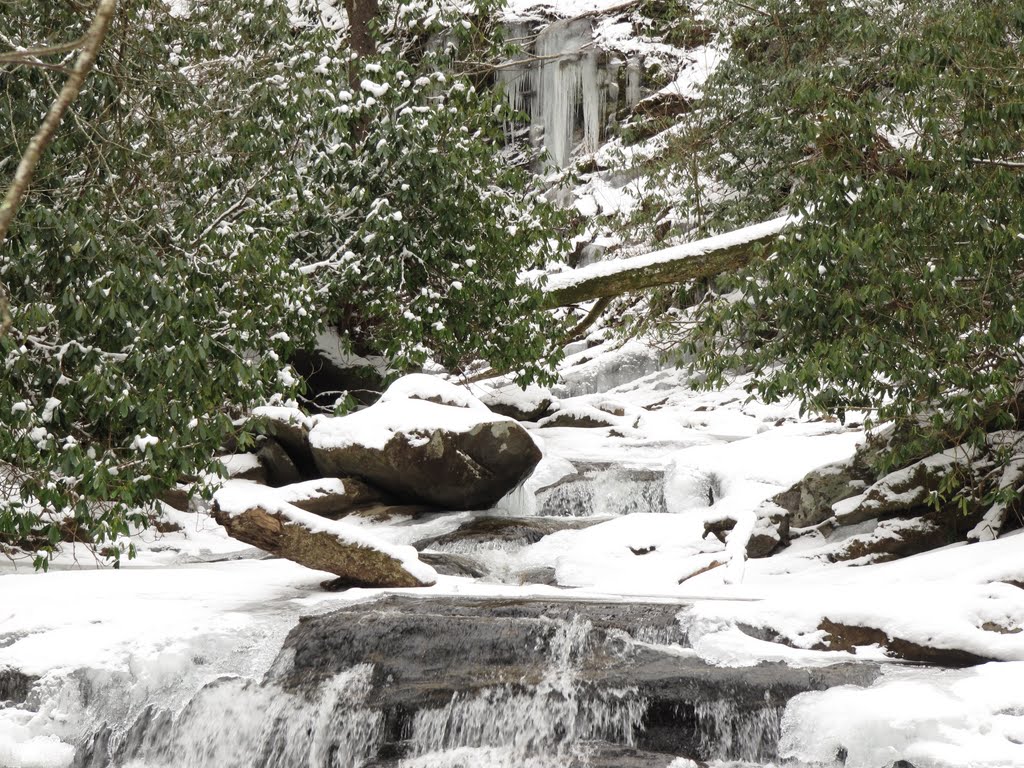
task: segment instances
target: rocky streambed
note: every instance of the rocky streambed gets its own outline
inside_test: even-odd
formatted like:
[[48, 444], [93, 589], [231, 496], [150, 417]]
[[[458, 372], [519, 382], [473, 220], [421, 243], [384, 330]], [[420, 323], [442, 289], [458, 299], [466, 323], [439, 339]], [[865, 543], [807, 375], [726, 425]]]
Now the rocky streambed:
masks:
[[679, 757], [701, 761], [732, 760], [760, 763], [775, 758], [783, 707], [796, 694], [843, 684], [867, 685], [879, 675], [878, 663], [848, 662], [805, 669], [769, 662], [750, 667], [713, 667], [695, 656], [677, 616], [689, 608], [679, 602], [635, 603], [564, 599], [425, 597], [393, 595], [354, 604], [299, 620], [263, 681], [227, 676], [204, 686], [178, 714], [150, 706], [131, 724], [106, 724], [79, 752], [74, 763], [81, 768], [107, 766], [338, 766], [577, 766], [666, 767]]

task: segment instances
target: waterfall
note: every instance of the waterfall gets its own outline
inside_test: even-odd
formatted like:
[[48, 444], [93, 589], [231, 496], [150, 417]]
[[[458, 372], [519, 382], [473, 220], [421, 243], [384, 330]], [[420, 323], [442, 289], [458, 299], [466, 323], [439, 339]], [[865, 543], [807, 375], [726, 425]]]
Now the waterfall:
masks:
[[489, 688], [470, 695], [455, 695], [444, 707], [420, 710], [414, 718], [411, 739], [413, 755], [424, 756], [461, 748], [498, 748], [503, 755], [518, 755], [524, 760], [533, 755], [554, 756], [567, 754], [583, 741], [600, 740], [632, 745], [646, 709], [646, 703], [632, 689], [588, 691], [580, 687], [578, 668], [591, 640], [591, 623], [577, 617], [568, 622], [560, 623], [546, 647], [547, 660], [542, 678], [534, 687], [512, 684]]
[[766, 701], [764, 707], [753, 710], [739, 707], [732, 699], [720, 698], [698, 702], [695, 706], [695, 714], [701, 738], [701, 754], [721, 759], [757, 762], [775, 757], [781, 732], [781, 723], [784, 707]]
[[374, 756], [382, 740], [384, 719], [382, 712], [363, 706], [371, 687], [372, 666], [364, 664], [352, 667], [303, 695], [239, 678], [225, 678], [203, 687], [177, 715], [166, 709], [151, 707], [125, 729], [106, 728], [98, 732], [84, 750], [80, 750], [73, 768], [89, 768], [111, 764], [132, 768], [289, 768], [302, 765], [349, 767], [361, 765]]

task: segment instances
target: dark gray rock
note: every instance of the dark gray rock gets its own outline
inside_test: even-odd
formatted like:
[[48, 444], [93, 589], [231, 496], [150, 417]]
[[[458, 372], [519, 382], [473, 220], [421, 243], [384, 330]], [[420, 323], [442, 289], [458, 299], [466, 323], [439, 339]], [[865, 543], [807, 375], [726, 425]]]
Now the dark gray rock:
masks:
[[258, 450], [257, 455], [266, 472], [268, 484], [274, 487], [279, 487], [301, 482], [303, 478], [294, 461], [289, 454], [275, 438], [265, 437]]
[[533, 568], [525, 569], [513, 575], [512, 582], [520, 585], [531, 584], [536, 584], [548, 586], [558, 586], [556, 571], [555, 567], [547, 566], [541, 566]]
[[[24, 673], [17, 669], [6, 667], [0, 667], [0, 708], [10, 705], [19, 705], [25, 702], [34, 684], [38, 678]], [[0, 637], [0, 642], [4, 638]], [[0, 647], [3, 647], [2, 641]]]
[[[351, 442], [342, 445], [319, 439], [320, 431], [327, 428], [325, 422], [314, 428], [312, 443], [315, 462], [323, 475], [337, 477], [358, 476], [403, 502], [426, 504], [453, 510], [488, 509], [526, 478], [540, 460], [541, 452], [527, 432], [517, 422], [501, 417], [488, 418], [486, 412], [481, 412], [478, 424], [466, 431], [457, 431], [428, 426], [420, 428], [412, 424], [402, 431], [396, 431], [382, 447]], [[466, 410], [430, 403], [433, 408], [464, 412]], [[374, 408], [388, 408], [390, 403], [381, 403]]]
[[[536, 392], [532, 397], [519, 394], [512, 395], [506, 394], [504, 390], [497, 390], [480, 396], [481, 401], [493, 412], [519, 421], [536, 422], [548, 414], [552, 405], [553, 400], [549, 393]], [[523, 391], [511, 386], [505, 389], [520, 393]]]
[[381, 493], [357, 478], [325, 478], [298, 483], [282, 488], [280, 492], [281, 498], [299, 508], [329, 519], [336, 520], [344, 516], [374, 505], [382, 505], [388, 500]]
[[832, 505], [837, 502], [860, 494], [873, 478], [862, 462], [850, 461], [827, 465], [811, 471], [788, 490], [776, 495], [771, 501], [790, 513], [790, 525], [796, 529], [819, 524], [833, 515]]
[[475, 578], [482, 578], [488, 575], [488, 571], [480, 561], [471, 556], [445, 552], [420, 552], [419, 559], [423, 562], [433, 567], [438, 574], [445, 575]]
[[332, 410], [338, 398], [348, 394], [360, 404], [367, 405], [374, 403], [385, 389], [386, 381], [378, 368], [355, 364], [346, 366], [340, 365], [331, 359], [331, 355], [323, 350], [316, 350], [296, 352], [291, 361], [297, 373], [303, 377], [307, 386], [305, 398], [319, 408]]
[[276, 440], [286, 452], [303, 478], [310, 478], [318, 476], [309, 443], [310, 418], [296, 408], [258, 408], [252, 420], [253, 429]]

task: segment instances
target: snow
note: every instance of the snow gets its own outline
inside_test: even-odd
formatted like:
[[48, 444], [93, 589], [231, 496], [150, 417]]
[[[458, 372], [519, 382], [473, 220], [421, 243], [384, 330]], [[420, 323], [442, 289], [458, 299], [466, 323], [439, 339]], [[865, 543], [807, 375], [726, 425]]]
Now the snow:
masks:
[[826, 691], [800, 694], [787, 708], [782, 725], [781, 756], [805, 761], [830, 762], [840, 746], [847, 750], [846, 768], [875, 768], [902, 759], [919, 766], [1019, 766], [1024, 764], [1024, 720], [1020, 713], [1021, 693], [1024, 689], [1024, 663], [987, 664], [968, 670], [929, 671], [917, 669], [889, 669], [879, 681], [867, 688], [844, 686]]
[[[873, 683], [799, 695], [784, 712], [782, 750], [789, 758], [830, 763], [840, 746], [848, 751], [847, 766], [873, 767], [904, 759], [919, 766], [999, 768], [1024, 764], [1024, 632], [1024, 590], [1003, 582], [1024, 581], [1024, 535], [1013, 534], [975, 544], [951, 546], [902, 560], [858, 567], [828, 562], [826, 555], [859, 528], [832, 536], [806, 535], [772, 558], [745, 561], [739, 545], [761, 504], [814, 468], [844, 460], [865, 437], [862, 429], [800, 416], [797, 403], [764, 404], [746, 396], [743, 378], [722, 391], [694, 391], [685, 373], [663, 365], [637, 340], [623, 347], [593, 339], [567, 358], [556, 396], [569, 409], [622, 410], [618, 426], [595, 429], [542, 428], [526, 424], [545, 457], [525, 486], [502, 502], [497, 514], [530, 513], [538, 492], [575, 473], [582, 464], [642, 470], [664, 477], [665, 511], [618, 514], [585, 529], [552, 533], [534, 544], [476, 548], [470, 552], [492, 575], [479, 580], [437, 575], [419, 562], [410, 544], [451, 531], [481, 513], [330, 521], [299, 510], [292, 502], [315, 493], [341, 491], [344, 481], [324, 479], [276, 490], [230, 479], [216, 495], [222, 509], [235, 514], [257, 504], [293, 521], [396, 556], [433, 587], [412, 591], [419, 595], [542, 596], [676, 603], [690, 646], [676, 651], [721, 666], [746, 667], [769, 661], [812, 669], [841, 662], [885, 662], [885, 673]], [[165, 534], [148, 531], [136, 541], [141, 554], [118, 570], [99, 568], [80, 550], [63, 555], [46, 575], [0, 563], [0, 663], [37, 676], [38, 707], [0, 708], [0, 766], [68, 766], [72, 748], [106, 717], [128, 718], [150, 702], [180, 707], [201, 684], [226, 674], [260, 680], [298, 617], [382, 594], [380, 590], [320, 591], [325, 575], [283, 560], [257, 560], [258, 552], [228, 539], [199, 504], [193, 512], [165, 512], [182, 530]], [[416, 377], [396, 386], [385, 403], [343, 418], [317, 420], [311, 434], [322, 443], [352, 439], [378, 441], [414, 423], [471, 429], [481, 418], [479, 408], [436, 405], [410, 396], [471, 396], [459, 387]], [[817, 650], [822, 619], [868, 627], [935, 648], [957, 648], [999, 661], [962, 670], [914, 667], [888, 659], [877, 646], [856, 653]], [[519, 584], [518, 573], [534, 567], [553, 568], [561, 588]], [[725, 545], [704, 533], [704, 522], [729, 516], [740, 521]], [[500, 382], [474, 384], [470, 390], [535, 401], [547, 392], [509, 393]], [[78, 691], [84, 678], [94, 691], [112, 691], [90, 705]], [[297, 419], [290, 409], [280, 408], [265, 415]]]
[[438, 376], [420, 373], [406, 375], [392, 383], [383, 394], [378, 402], [385, 403], [413, 399], [439, 401], [443, 404], [472, 410], [490, 412], [486, 406], [464, 388], [444, 380]]
[[416, 399], [396, 399], [376, 404], [366, 409], [343, 417], [321, 419], [310, 433], [310, 442], [313, 447], [327, 450], [343, 448], [356, 445], [381, 451], [395, 435], [420, 435], [438, 430], [459, 433], [471, 432], [483, 423], [506, 422], [514, 423], [513, 419], [491, 413], [483, 414], [477, 409], [455, 407]]

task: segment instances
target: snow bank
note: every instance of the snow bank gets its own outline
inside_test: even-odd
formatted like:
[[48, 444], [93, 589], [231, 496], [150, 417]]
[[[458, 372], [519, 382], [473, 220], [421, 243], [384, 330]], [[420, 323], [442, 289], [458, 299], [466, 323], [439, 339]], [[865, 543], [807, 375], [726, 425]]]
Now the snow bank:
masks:
[[903, 760], [918, 766], [970, 766], [974, 768], [1011, 768], [1024, 765], [1024, 663], [992, 663], [964, 671], [890, 670], [871, 687], [843, 686], [824, 691], [800, 694], [788, 705], [782, 722], [781, 757], [831, 765], [841, 747], [846, 753], [845, 768], [875, 768]]

